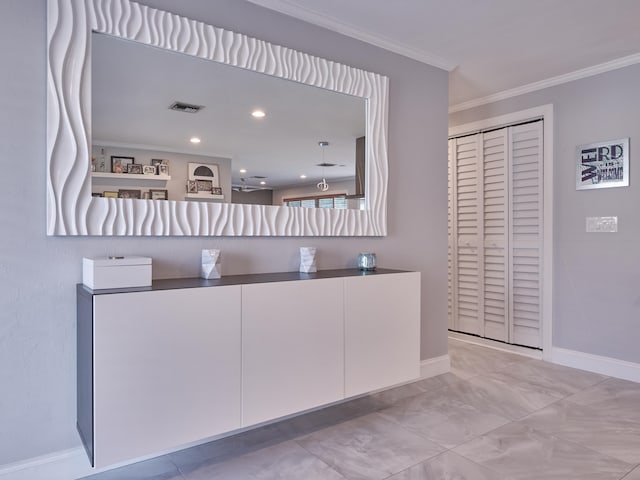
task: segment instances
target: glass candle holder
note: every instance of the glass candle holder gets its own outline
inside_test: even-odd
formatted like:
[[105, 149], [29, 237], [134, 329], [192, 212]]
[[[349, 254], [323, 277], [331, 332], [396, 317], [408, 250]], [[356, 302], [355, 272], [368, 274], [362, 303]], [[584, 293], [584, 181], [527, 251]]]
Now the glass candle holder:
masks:
[[376, 253], [364, 252], [363, 253], [359, 253], [358, 258], [358, 268], [363, 271], [374, 271], [376, 268]]

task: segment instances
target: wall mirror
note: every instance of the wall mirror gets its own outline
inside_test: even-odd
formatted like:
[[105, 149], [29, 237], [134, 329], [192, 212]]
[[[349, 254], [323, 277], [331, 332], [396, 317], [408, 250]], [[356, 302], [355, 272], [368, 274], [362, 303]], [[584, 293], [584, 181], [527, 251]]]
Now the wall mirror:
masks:
[[[47, 234], [52, 235], [155, 235], [364, 236], [386, 235], [388, 78], [349, 67], [125, 0], [48, 0]], [[232, 191], [257, 186], [264, 176], [269, 188], [289, 188], [305, 174], [311, 183], [323, 176], [330, 185], [354, 181], [356, 139], [364, 137], [364, 197], [355, 209], [304, 208], [281, 205], [281, 200], [263, 204], [230, 203]], [[170, 111], [166, 100], [202, 105], [197, 95], [180, 98], [207, 85], [207, 76], [215, 76], [223, 86], [246, 84], [245, 103], [235, 107], [222, 98], [206, 99], [203, 111], [222, 120], [218, 125], [196, 126], [193, 119], [207, 115]], [[170, 158], [164, 177], [145, 177], [136, 170], [118, 177], [124, 192], [143, 178], [151, 194], [143, 198], [97, 194], [113, 180], [111, 156], [125, 162], [135, 156], [133, 162], [147, 166], [158, 161], [157, 157]], [[180, 165], [185, 160], [218, 165], [221, 179], [220, 202], [188, 196], [187, 168]], [[174, 115], [185, 128], [174, 126], [164, 131], [154, 118], [136, 116], [144, 114], [145, 85], [159, 85], [160, 77], [168, 77], [161, 100], [152, 99], [163, 114]], [[176, 177], [183, 194], [163, 195], [168, 177]], [[130, 111], [120, 110], [123, 118], [146, 128], [135, 129], [115, 120], [118, 110], [131, 107]], [[307, 103], [324, 112], [311, 115], [291, 106]], [[264, 109], [269, 123], [249, 118], [252, 109]], [[196, 76], [200, 79], [189, 88], [177, 87], [177, 80]], [[187, 136], [203, 137], [200, 144], [180, 147], [175, 141], [188, 142]], [[131, 88], [106, 88], [121, 77]], [[114, 64], [114, 59], [133, 58], [136, 65]], [[277, 122], [286, 135], [268, 131]], [[259, 126], [257, 131], [247, 131], [247, 119]], [[318, 166], [322, 162], [337, 164], [328, 171]], [[262, 101], [256, 93], [270, 92], [270, 98]], [[318, 141], [330, 140], [330, 147], [319, 147]], [[156, 70], [162, 64], [173, 66], [167, 71]], [[275, 97], [286, 99], [279, 104], [271, 101]], [[119, 101], [108, 101], [120, 91]], [[264, 149], [255, 148], [262, 140]]]

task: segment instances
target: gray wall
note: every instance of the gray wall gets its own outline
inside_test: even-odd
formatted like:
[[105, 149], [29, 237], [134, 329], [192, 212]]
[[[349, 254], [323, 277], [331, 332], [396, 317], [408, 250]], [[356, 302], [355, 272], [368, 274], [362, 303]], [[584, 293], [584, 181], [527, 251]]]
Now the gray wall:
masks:
[[273, 191], [268, 189], [264, 190], [258, 190], [245, 192], [239, 191], [232, 191], [232, 203], [239, 204], [268, 205], [273, 205]]
[[313, 244], [319, 248], [318, 264], [321, 269], [355, 266], [357, 253], [362, 250], [376, 251], [381, 266], [422, 271], [422, 359], [446, 354], [446, 161], [447, 111], [447, 72], [425, 65], [238, 0], [143, 1], [148, 4], [341, 62], [390, 76], [389, 141], [390, 176], [387, 238], [182, 238], [92, 238], [46, 237], [45, 232], [45, 204], [46, 0], [3, 0], [0, 5], [0, 55], [3, 73], [0, 79], [0, 156], [3, 166], [0, 183], [2, 234], [0, 238], [0, 386], [0, 464], [80, 446], [75, 427], [75, 284], [81, 281], [81, 257], [113, 253], [150, 255], [153, 259], [154, 277], [197, 276], [201, 248], [220, 248], [223, 252], [225, 274], [296, 270], [298, 266], [298, 246]]
[[[632, 66], [450, 115], [450, 125], [453, 126], [549, 103], [554, 105], [554, 213], [553, 346], [640, 363], [640, 262], [639, 240], [640, 236], [640, 169], [638, 165], [640, 146], [640, 65]], [[579, 145], [630, 137], [630, 187], [575, 191], [576, 147]], [[585, 233], [585, 219], [589, 216], [618, 216], [618, 233]]]

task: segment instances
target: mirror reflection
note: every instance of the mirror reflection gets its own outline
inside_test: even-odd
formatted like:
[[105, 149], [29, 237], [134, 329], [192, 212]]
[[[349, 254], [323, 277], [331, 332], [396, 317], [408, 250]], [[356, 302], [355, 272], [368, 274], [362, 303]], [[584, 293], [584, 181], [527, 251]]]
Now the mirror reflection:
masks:
[[104, 196], [329, 208], [359, 208], [363, 205], [365, 156], [365, 99], [354, 97], [104, 35], [93, 33], [92, 39], [92, 195]]

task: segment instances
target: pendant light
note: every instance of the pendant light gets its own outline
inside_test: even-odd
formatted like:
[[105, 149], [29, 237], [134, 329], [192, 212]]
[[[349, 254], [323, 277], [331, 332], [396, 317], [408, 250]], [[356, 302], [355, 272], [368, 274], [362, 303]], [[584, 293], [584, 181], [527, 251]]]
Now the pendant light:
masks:
[[318, 144], [322, 150], [322, 162], [320, 165], [323, 169], [323, 177], [321, 182], [318, 182], [317, 187], [320, 191], [325, 192], [329, 189], [329, 185], [326, 180], [325, 173], [325, 168], [327, 165], [325, 161], [324, 155], [324, 151], [325, 147], [329, 146], [329, 141], [319, 141]]

